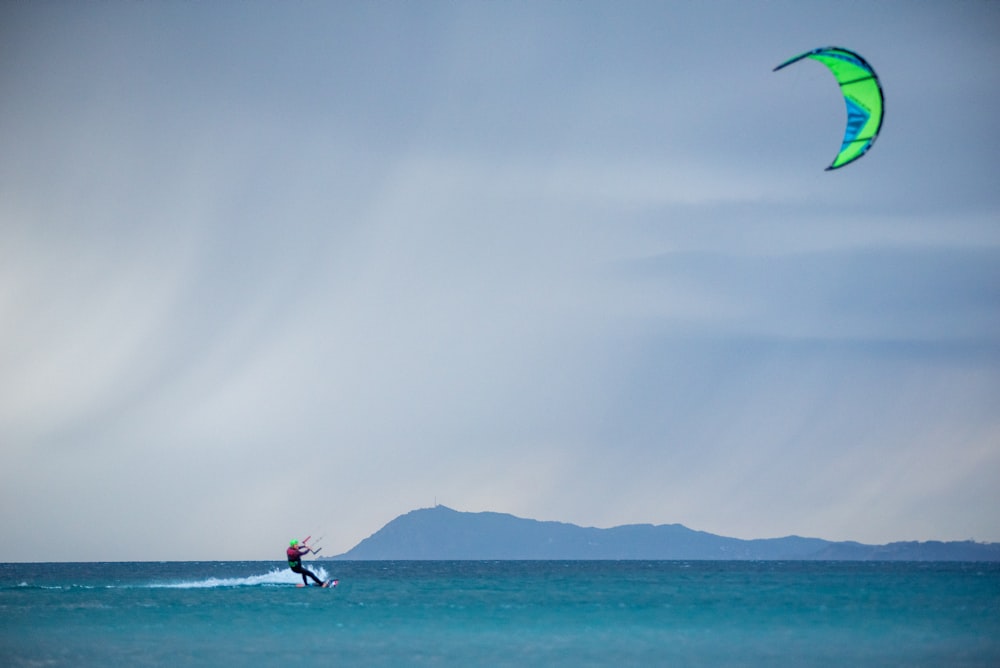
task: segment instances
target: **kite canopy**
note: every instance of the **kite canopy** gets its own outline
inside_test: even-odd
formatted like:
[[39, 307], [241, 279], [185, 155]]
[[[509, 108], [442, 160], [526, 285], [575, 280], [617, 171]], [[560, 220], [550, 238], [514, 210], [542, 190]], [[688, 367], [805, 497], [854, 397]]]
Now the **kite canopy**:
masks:
[[845, 99], [848, 116], [844, 139], [840, 151], [826, 170], [837, 169], [858, 159], [866, 153], [877, 137], [881, 127], [884, 114], [884, 96], [877, 76], [872, 67], [858, 54], [846, 49], [835, 47], [825, 47], [816, 49], [795, 57], [776, 67], [776, 71], [801, 60], [808, 58], [821, 62], [829, 69], [838, 82]]

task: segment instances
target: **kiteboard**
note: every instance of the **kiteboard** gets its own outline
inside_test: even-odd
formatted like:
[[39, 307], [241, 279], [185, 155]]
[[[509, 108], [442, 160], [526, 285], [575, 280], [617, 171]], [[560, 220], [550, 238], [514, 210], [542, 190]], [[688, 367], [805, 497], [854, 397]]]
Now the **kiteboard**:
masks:
[[302, 583], [296, 584], [296, 587], [301, 588], [309, 587], [332, 588], [336, 587], [339, 583], [339, 580], [333, 579], [335, 580], [325, 580], [322, 584], [318, 585], [314, 584], [308, 585]]

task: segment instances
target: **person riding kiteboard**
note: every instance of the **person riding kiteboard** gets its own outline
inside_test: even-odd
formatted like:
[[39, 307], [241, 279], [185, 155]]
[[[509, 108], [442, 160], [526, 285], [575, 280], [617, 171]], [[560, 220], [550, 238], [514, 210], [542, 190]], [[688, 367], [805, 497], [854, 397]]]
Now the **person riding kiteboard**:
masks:
[[329, 582], [324, 582], [319, 579], [310, 571], [302, 566], [301, 559], [303, 555], [317, 552], [304, 543], [300, 545], [298, 540], [292, 539], [286, 552], [289, 568], [294, 572], [302, 575], [303, 586], [307, 586], [308, 582], [307, 577], [312, 579], [317, 586], [324, 587], [329, 586]]

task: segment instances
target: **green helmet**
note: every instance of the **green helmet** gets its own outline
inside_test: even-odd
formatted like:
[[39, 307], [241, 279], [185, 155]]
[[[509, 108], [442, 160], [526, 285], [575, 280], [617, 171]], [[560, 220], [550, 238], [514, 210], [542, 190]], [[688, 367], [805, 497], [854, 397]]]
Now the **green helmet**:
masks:
[[290, 546], [293, 547], [297, 546], [298, 542], [299, 541], [294, 539], [290, 541]]

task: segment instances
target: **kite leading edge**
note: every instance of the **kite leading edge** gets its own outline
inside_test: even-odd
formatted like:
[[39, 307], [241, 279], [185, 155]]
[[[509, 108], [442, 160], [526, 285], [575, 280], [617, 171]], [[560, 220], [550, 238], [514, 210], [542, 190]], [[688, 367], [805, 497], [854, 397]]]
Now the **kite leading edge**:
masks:
[[806, 58], [821, 62], [829, 69], [838, 82], [845, 99], [848, 116], [844, 139], [840, 151], [828, 167], [828, 171], [842, 167], [862, 157], [870, 148], [879, 134], [884, 114], [884, 97], [878, 77], [872, 67], [860, 55], [849, 50], [837, 47], [825, 47], [813, 50], [795, 57], [777, 66], [774, 72]]

